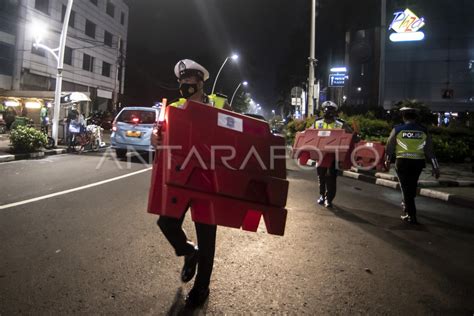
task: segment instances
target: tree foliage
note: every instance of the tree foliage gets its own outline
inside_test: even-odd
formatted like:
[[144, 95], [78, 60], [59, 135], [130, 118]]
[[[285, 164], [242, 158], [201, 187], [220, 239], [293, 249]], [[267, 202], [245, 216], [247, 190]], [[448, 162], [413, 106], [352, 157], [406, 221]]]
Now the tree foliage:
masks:
[[247, 113], [250, 107], [250, 103], [251, 99], [249, 94], [247, 93], [241, 93], [236, 95], [232, 103], [232, 109], [236, 112], [241, 113]]

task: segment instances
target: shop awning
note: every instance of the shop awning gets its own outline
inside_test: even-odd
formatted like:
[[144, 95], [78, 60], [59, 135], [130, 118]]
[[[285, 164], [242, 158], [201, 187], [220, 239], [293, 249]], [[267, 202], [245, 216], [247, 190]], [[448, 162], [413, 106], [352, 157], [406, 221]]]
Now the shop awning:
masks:
[[64, 105], [81, 102], [89, 102], [92, 100], [87, 95], [81, 92], [73, 92], [63, 95], [61, 98], [61, 104]]
[[[4, 91], [0, 92], [0, 96], [8, 97], [23, 98], [34, 98], [49, 99], [53, 100], [55, 92], [53, 91], [36, 91], [20, 90], [18, 91], [10, 90], [8, 91]], [[65, 96], [74, 93], [79, 93], [88, 97], [89, 98], [91, 93], [87, 92], [66, 91], [62, 91], [62, 96]]]

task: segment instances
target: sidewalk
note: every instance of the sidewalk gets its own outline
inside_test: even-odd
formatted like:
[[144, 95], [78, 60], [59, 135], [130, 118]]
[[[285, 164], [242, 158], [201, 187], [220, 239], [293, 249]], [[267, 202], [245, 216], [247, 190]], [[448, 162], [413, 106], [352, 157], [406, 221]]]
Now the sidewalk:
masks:
[[[45, 156], [63, 154], [67, 153], [67, 146], [63, 145], [58, 145], [57, 148], [48, 150], [44, 149], [40, 151], [34, 153], [24, 154], [11, 154], [10, 149], [9, 133], [5, 134], [0, 134], [0, 163], [5, 162], [17, 160], [30, 159], [35, 159], [42, 158]], [[106, 147], [110, 145], [110, 137], [111, 131], [103, 131], [103, 140], [106, 144]]]

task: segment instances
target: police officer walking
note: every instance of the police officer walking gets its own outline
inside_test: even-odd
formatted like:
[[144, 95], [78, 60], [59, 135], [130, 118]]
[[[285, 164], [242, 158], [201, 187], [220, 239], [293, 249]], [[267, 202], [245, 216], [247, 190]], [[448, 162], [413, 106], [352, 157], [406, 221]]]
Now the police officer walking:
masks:
[[418, 110], [413, 108], [405, 107], [400, 109], [404, 123], [395, 127], [390, 134], [386, 148], [386, 155], [385, 166], [388, 171], [391, 163], [395, 158], [395, 166], [401, 187], [403, 212], [401, 216], [402, 220], [411, 224], [417, 224], [415, 199], [417, 192], [418, 179], [423, 169], [426, 167], [425, 158], [431, 162], [433, 168], [432, 173], [437, 180], [440, 176], [440, 172], [439, 165], [434, 154], [431, 136], [428, 134], [427, 129], [416, 122], [418, 115]]
[[[330, 168], [322, 167], [317, 167], [320, 198], [318, 200], [318, 204], [324, 205], [328, 208], [332, 208], [333, 206], [332, 202], [336, 196], [337, 182], [337, 175], [336, 160]], [[315, 121], [313, 128], [318, 129], [343, 129], [349, 133], [353, 132], [346, 122], [338, 118], [337, 115], [338, 108], [337, 104], [331, 101], [327, 101], [322, 104], [323, 114], [323, 118]]]
[[[177, 256], [184, 256], [184, 264], [181, 271], [181, 278], [182, 282], [188, 282], [194, 277], [197, 268], [197, 274], [193, 287], [186, 297], [186, 302], [187, 306], [194, 307], [202, 305], [207, 299], [209, 294], [209, 287], [213, 266], [215, 252], [216, 232], [217, 226], [194, 222], [197, 236], [197, 245], [189, 241], [182, 227], [185, 214], [179, 219], [163, 216], [158, 219], [158, 225], [169, 242], [174, 249]], [[175, 67], [175, 74], [178, 79], [179, 85], [179, 90], [182, 98], [175, 102], [169, 105], [179, 107], [189, 100], [203, 103], [220, 108], [228, 107], [225, 99], [214, 96], [208, 96], [203, 92], [204, 83], [209, 77], [209, 73], [204, 67], [189, 59], [185, 59], [178, 62]], [[152, 141], [156, 145], [160, 144], [160, 136], [155, 134]]]

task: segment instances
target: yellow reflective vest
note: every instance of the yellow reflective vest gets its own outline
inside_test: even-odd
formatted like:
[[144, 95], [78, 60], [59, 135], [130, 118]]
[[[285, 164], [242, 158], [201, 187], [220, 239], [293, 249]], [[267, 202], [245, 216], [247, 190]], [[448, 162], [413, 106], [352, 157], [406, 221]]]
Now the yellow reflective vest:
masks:
[[[215, 94], [213, 94], [206, 97], [206, 99], [207, 99], [205, 103], [207, 103], [219, 109], [223, 109], [226, 103], [227, 99], [223, 97], [219, 96]], [[170, 106], [179, 107], [183, 106], [186, 103], [187, 99], [181, 98], [176, 101], [170, 104]]]
[[396, 158], [415, 159], [425, 159], [425, 153], [424, 149], [426, 145], [427, 134], [421, 130], [406, 129], [399, 131], [396, 137]]
[[315, 121], [314, 126], [315, 129], [342, 129], [344, 125], [344, 122], [338, 119], [331, 123], [327, 123], [324, 119], [320, 119], [320, 120]]

